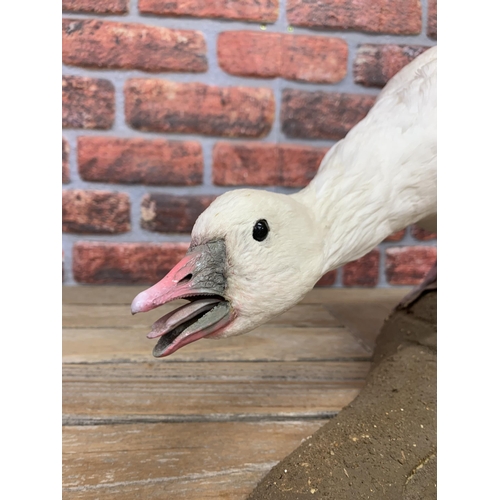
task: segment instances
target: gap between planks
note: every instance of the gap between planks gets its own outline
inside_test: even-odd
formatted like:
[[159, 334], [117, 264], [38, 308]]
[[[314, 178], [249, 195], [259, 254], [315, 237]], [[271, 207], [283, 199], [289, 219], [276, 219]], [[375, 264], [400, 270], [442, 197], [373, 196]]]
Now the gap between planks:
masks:
[[207, 423], [227, 423], [231, 422], [254, 423], [303, 422], [313, 420], [329, 420], [335, 417], [339, 411], [318, 411], [306, 413], [294, 412], [279, 414], [238, 414], [234, 413], [201, 415], [163, 415], [159, 416], [149, 415], [140, 415], [104, 418], [97, 418], [84, 415], [63, 415], [62, 423], [63, 427], [70, 426], [74, 427], [85, 426], [128, 425], [133, 424], [159, 424], [163, 423], [168, 424]]

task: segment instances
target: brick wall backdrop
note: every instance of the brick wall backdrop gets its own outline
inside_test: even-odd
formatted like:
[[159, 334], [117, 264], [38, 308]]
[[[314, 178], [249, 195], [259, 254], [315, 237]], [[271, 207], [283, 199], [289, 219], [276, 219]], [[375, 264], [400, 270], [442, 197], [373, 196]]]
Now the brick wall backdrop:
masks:
[[[325, 152], [368, 112], [381, 88], [399, 69], [436, 42], [436, 0], [63, 0], [63, 76], [62, 83], [63, 123], [62, 156], [63, 208], [63, 279], [65, 283], [111, 284], [150, 283], [162, 278], [187, 249], [190, 230], [197, 216], [216, 196], [231, 188], [244, 186], [261, 187], [289, 194], [310, 182]], [[389, 238], [365, 257], [325, 276], [319, 284], [330, 286], [389, 286], [418, 284], [436, 257], [436, 236], [411, 226]]]

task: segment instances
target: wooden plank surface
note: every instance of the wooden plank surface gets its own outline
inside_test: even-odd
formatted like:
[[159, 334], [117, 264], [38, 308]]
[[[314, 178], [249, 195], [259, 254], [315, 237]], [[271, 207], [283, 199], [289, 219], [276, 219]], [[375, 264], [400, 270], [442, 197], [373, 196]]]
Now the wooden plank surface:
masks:
[[78, 286], [63, 286], [62, 293], [62, 304], [119, 304], [130, 305], [135, 296], [142, 291], [148, 288], [146, 285], [136, 285], [114, 286], [103, 285], [99, 286], [85, 285]]
[[337, 294], [331, 294], [325, 304], [327, 308], [351, 333], [355, 335], [372, 351], [375, 345], [375, 340], [385, 320], [393, 309], [399, 302], [412, 288], [406, 287], [400, 287], [402, 288], [361, 290], [354, 289], [346, 290], [336, 290]]
[[[314, 304], [333, 304], [337, 301], [355, 303], [359, 303], [385, 300], [394, 305], [412, 288], [406, 287], [391, 288], [316, 288], [307, 293], [301, 303]], [[99, 286], [84, 285], [80, 286], [64, 286], [62, 292], [62, 304], [119, 304], [130, 305], [135, 296], [142, 291], [148, 288], [146, 285], [109, 286], [105, 285]]]
[[[150, 327], [157, 319], [187, 302], [183, 301], [174, 301], [154, 310], [132, 316], [129, 305], [73, 304], [66, 304], [63, 310], [63, 328], [104, 327], [110, 328], [129, 327], [143, 328], [147, 334]], [[283, 325], [293, 327], [328, 327], [341, 326], [340, 322], [321, 304], [299, 304], [284, 313], [271, 319], [266, 325]]]
[[150, 355], [155, 342], [145, 338], [151, 324], [180, 303], [169, 304], [149, 313], [130, 316], [130, 301], [146, 286], [104, 287], [63, 287], [63, 499], [224, 499], [231, 500], [244, 499], [267, 471], [321, 425], [355, 397], [363, 385], [370, 366], [371, 343], [385, 316], [407, 290], [348, 290], [314, 289], [301, 303], [269, 323], [246, 335], [215, 341], [200, 341], [184, 347], [169, 358], [157, 360]]
[[343, 303], [349, 303], [355, 305], [373, 302], [386, 302], [391, 309], [412, 287], [393, 287], [391, 288], [316, 288], [307, 293], [301, 303], [314, 303], [326, 305], [333, 305], [338, 302]]
[[[159, 361], [165, 363], [181, 361], [233, 361], [237, 360], [256, 361], [333, 360], [349, 360], [358, 359], [362, 361], [370, 358], [372, 352], [346, 329], [341, 327], [325, 328], [293, 328], [264, 326], [244, 335], [220, 340], [203, 339], [183, 347], [173, 355]], [[73, 329], [65, 328], [63, 332], [63, 361], [67, 363], [80, 362], [143, 361], [153, 361], [152, 350], [157, 341], [146, 338], [146, 329], [77, 328]]]
[[263, 362], [249, 363], [218, 363], [136, 363], [73, 365], [65, 365], [63, 371], [63, 412], [68, 423], [73, 419], [78, 422], [115, 421], [132, 421], [140, 419], [170, 420], [185, 416], [200, 416], [215, 419], [227, 419], [232, 414], [235, 419], [257, 415], [268, 418], [291, 416], [299, 418], [303, 416], [333, 414], [352, 401], [362, 387], [369, 368], [369, 363], [336, 363], [332, 362], [272, 363]]
[[289, 422], [209, 422], [196, 424], [196, 434], [193, 440], [193, 424], [188, 423], [164, 424], [139, 424], [63, 427], [63, 498], [92, 500], [123, 499], [214, 499], [243, 500], [267, 471], [322, 425], [324, 420]]

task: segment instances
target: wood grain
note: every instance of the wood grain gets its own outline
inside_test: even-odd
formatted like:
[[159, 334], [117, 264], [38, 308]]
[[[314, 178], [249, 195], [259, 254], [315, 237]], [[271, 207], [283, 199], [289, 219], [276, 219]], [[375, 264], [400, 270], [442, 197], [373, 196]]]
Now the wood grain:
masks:
[[385, 320], [393, 309], [399, 302], [411, 289], [407, 287], [402, 288], [366, 290], [362, 295], [359, 290], [347, 290], [343, 293], [336, 296], [332, 295], [326, 306], [329, 311], [354, 335], [358, 337], [368, 349], [373, 350], [376, 338]]
[[[245, 335], [224, 339], [215, 340], [203, 339], [184, 347], [171, 356], [160, 361], [163, 362], [190, 361], [230, 361], [243, 360], [247, 361], [282, 360], [290, 361], [301, 360], [367, 360], [371, 355], [371, 351], [367, 348], [345, 328], [293, 328], [265, 326]], [[79, 329], [63, 329], [63, 361], [67, 363], [81, 362], [142, 361], [150, 361], [154, 359], [151, 353], [156, 341], [147, 339], [144, 331], [137, 329], [77, 328]]]
[[67, 286], [63, 287], [62, 296], [62, 300], [63, 304], [119, 304], [130, 305], [135, 296], [142, 291], [148, 288], [146, 285], [139, 285], [113, 286], [101, 285], [97, 286], [89, 285], [81, 285], [79, 286]]
[[[175, 301], [164, 305], [157, 309], [146, 313], [131, 315], [129, 305], [66, 304], [63, 310], [63, 327], [67, 328], [98, 327], [116, 328], [121, 327], [131, 327], [144, 328], [147, 334], [151, 325], [162, 316], [185, 303], [185, 301]], [[288, 311], [271, 319], [267, 325], [284, 325], [292, 327], [332, 327], [341, 325], [322, 304], [298, 304]]]
[[314, 289], [300, 304], [256, 330], [245, 335], [217, 341], [199, 341], [183, 348], [170, 357], [158, 360], [150, 355], [155, 342], [145, 338], [151, 324], [182, 302], [168, 304], [148, 313], [130, 316], [130, 302], [145, 286], [84, 286], [63, 288], [63, 498], [87, 500], [178, 499], [243, 500], [272, 466], [290, 452], [358, 394], [369, 371], [373, 340], [386, 314], [407, 290]]
[[290, 452], [323, 424], [324, 420], [301, 422], [262, 422], [244, 423], [240, 422], [212, 423], [143, 424], [73, 427], [63, 427], [63, 496], [67, 499], [167, 499], [244, 499], [263, 475], [282, 457]]
[[63, 410], [65, 421], [94, 422], [101, 420], [108, 422], [147, 420], [153, 418], [158, 421], [181, 420], [183, 416], [196, 416], [214, 419], [228, 419], [228, 415], [233, 415], [236, 420], [258, 415], [260, 419], [290, 416], [304, 416], [332, 414], [353, 400], [363, 385], [369, 363], [356, 363], [354, 367], [347, 363], [317, 362], [250, 363], [180, 363], [135, 363], [76, 365], [65, 365], [63, 369]]
[[307, 293], [301, 303], [306, 304], [313, 303], [327, 305], [333, 305], [338, 302], [343, 303], [347, 303], [359, 305], [369, 302], [383, 302], [387, 303], [389, 307], [393, 307], [404, 295], [410, 291], [411, 287], [393, 287], [389, 288], [316, 288]]
[[[301, 303], [325, 304], [331, 304], [338, 301], [356, 303], [361, 303], [374, 300], [384, 300], [394, 304], [411, 289], [408, 287], [393, 287], [391, 288], [316, 288], [307, 293]], [[89, 285], [83, 285], [79, 286], [63, 286], [62, 297], [63, 304], [117, 304], [130, 305], [136, 295], [147, 288], [147, 285], [108, 286], [106, 285], [95, 286]]]

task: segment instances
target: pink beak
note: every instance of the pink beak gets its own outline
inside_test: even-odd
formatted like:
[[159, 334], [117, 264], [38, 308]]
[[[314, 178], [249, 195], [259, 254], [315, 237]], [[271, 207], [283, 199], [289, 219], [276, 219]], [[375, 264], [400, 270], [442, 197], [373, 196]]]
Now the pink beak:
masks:
[[[193, 295], [198, 295], [203, 294], [203, 290], [193, 288], [193, 284], [191, 278], [195, 272], [197, 263], [203, 250], [200, 246], [200, 251], [196, 248], [185, 257], [161, 280], [153, 286], [137, 295], [131, 305], [131, 310], [132, 314], [149, 311], [168, 302]], [[214, 292], [207, 291], [206, 294], [213, 294]]]
[[156, 321], [147, 337], [160, 339], [152, 352], [155, 357], [162, 357], [171, 354], [181, 347], [201, 338], [220, 332], [230, 324], [234, 317], [234, 312], [225, 297], [226, 281], [226, 260], [225, 245], [223, 239], [199, 245], [189, 250], [187, 255], [160, 281], [155, 285], [137, 295], [130, 306], [132, 314], [149, 311], [175, 299], [188, 298], [190, 302], [165, 315]]

